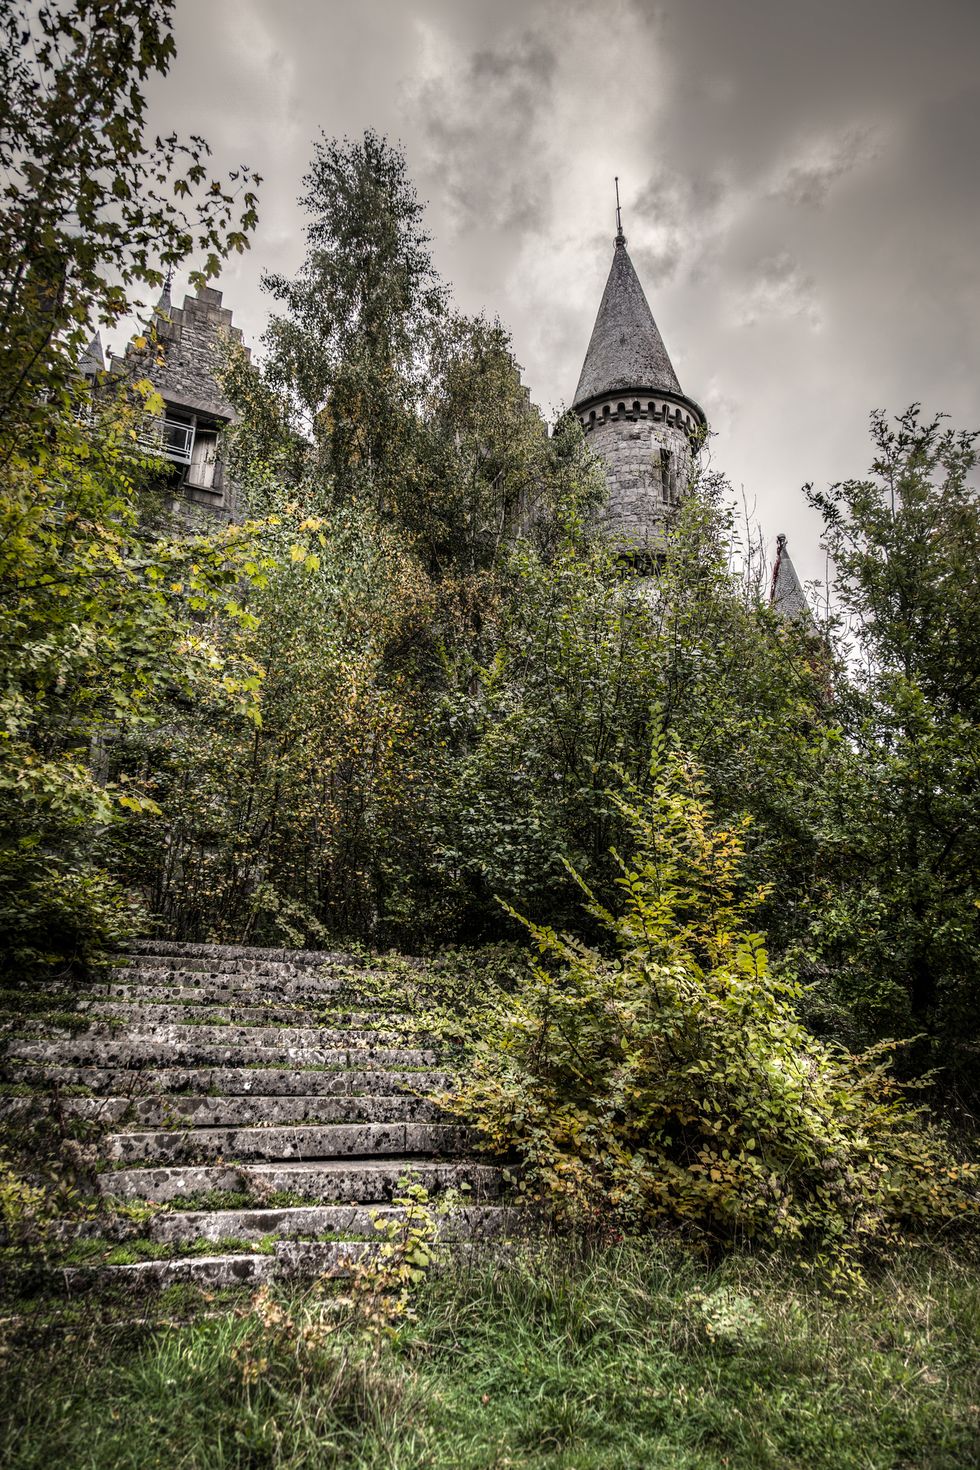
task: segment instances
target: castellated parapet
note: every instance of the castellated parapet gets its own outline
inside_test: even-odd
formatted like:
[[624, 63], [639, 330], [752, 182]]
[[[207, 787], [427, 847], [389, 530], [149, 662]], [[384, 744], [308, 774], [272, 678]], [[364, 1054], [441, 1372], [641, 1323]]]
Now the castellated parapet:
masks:
[[616, 237], [614, 256], [572, 407], [604, 469], [609, 493], [596, 515], [597, 523], [617, 548], [645, 563], [656, 558], [662, 548], [665, 520], [669, 509], [681, 501], [690, 483], [693, 461], [707, 425], [702, 409], [683, 393], [628, 253], [621, 229]]
[[111, 369], [117, 376], [130, 376], [136, 371], [149, 379], [164, 402], [164, 414], [148, 426], [143, 448], [159, 455], [166, 472], [167, 483], [179, 501], [204, 507], [224, 517], [235, 518], [238, 512], [236, 488], [227, 473], [222, 454], [221, 431], [237, 417], [220, 383], [228, 343], [242, 345], [242, 331], [233, 325], [232, 312], [222, 305], [222, 293], [213, 287], [200, 287], [194, 295], [185, 295], [181, 308], [172, 305], [168, 284], [156, 306], [152, 323], [152, 342], [142, 349], [130, 344], [123, 359], [113, 358]]
[[578, 415], [590, 446], [602, 462], [609, 490], [596, 516], [597, 524], [613, 543], [641, 554], [656, 555], [661, 547], [664, 519], [669, 509], [680, 502], [687, 490], [703, 421], [696, 418], [689, 404], [663, 398], [624, 399], [618, 396], [600, 402]]

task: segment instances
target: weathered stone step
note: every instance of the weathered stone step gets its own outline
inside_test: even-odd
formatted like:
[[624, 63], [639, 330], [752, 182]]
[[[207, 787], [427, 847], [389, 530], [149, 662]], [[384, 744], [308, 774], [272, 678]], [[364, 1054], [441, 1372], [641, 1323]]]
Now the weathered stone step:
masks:
[[499, 1196], [502, 1184], [501, 1170], [489, 1164], [458, 1160], [447, 1162], [400, 1158], [377, 1160], [335, 1160], [310, 1163], [289, 1162], [203, 1166], [166, 1166], [108, 1172], [99, 1176], [99, 1189], [106, 1198], [124, 1200], [142, 1199], [163, 1203], [211, 1192], [251, 1194], [257, 1205], [271, 1193], [278, 1192], [323, 1203], [368, 1203], [388, 1201], [400, 1191], [400, 1182], [409, 1174], [432, 1196], [447, 1189], [468, 1186], [469, 1197], [475, 1204]]
[[383, 1095], [439, 1092], [452, 1085], [449, 1074], [425, 1067], [298, 1069], [294, 1067], [161, 1067], [141, 1073], [132, 1068], [73, 1066], [63, 1064], [25, 1065], [21, 1074], [25, 1081], [39, 1087], [85, 1087], [103, 1095], [157, 1097], [166, 1093], [178, 1098], [181, 1094], [253, 1097]]
[[93, 998], [77, 1001], [78, 1012], [91, 1017], [93, 1021], [106, 1020], [126, 1022], [126, 1035], [131, 1035], [152, 1025], [156, 1028], [190, 1024], [196, 1026], [210, 1025], [260, 1027], [289, 1027], [367, 1030], [390, 1027], [393, 1020], [392, 1012], [376, 1011], [313, 1010], [278, 1004], [236, 1006], [202, 1003], [181, 1004]]
[[174, 1094], [160, 1097], [69, 1097], [65, 1098], [33, 1097], [0, 1098], [0, 1119], [19, 1120], [45, 1116], [56, 1108], [69, 1115], [111, 1126], [127, 1125], [134, 1128], [168, 1128], [179, 1125], [238, 1127], [308, 1123], [438, 1121], [447, 1115], [434, 1104], [418, 1097], [401, 1095], [281, 1096], [233, 1096], [223, 1097]]
[[103, 1141], [102, 1156], [115, 1163], [185, 1162], [218, 1159], [286, 1161], [290, 1160], [318, 1160], [354, 1156], [395, 1156], [407, 1154], [428, 1154], [447, 1158], [460, 1155], [473, 1146], [473, 1132], [455, 1123], [419, 1123], [412, 1121], [380, 1123], [373, 1122], [261, 1127], [197, 1127], [186, 1130], [131, 1131], [111, 1134]]
[[348, 1275], [354, 1262], [378, 1253], [378, 1244], [364, 1240], [316, 1242], [317, 1250], [311, 1251], [312, 1242], [278, 1241], [273, 1253], [248, 1253], [163, 1259], [124, 1264], [58, 1269], [57, 1280], [73, 1292], [100, 1286], [127, 1287], [142, 1291], [163, 1289], [179, 1284], [193, 1285], [203, 1290], [236, 1287], [252, 1287], [284, 1278], [308, 1276], [342, 1277]]
[[383, 976], [391, 976], [391, 970], [375, 962], [355, 962], [327, 961], [318, 965], [305, 965], [244, 959], [222, 960], [211, 962], [201, 959], [169, 957], [131, 956], [127, 961], [111, 966], [106, 979], [141, 979], [151, 984], [172, 983], [175, 976], [192, 985], [203, 977], [213, 977], [224, 983], [246, 984], [251, 981], [303, 983], [314, 986], [336, 982], [357, 982], [359, 977], [369, 977], [373, 980]]
[[352, 1048], [360, 1045], [371, 1048], [397, 1046], [405, 1041], [402, 1033], [389, 1027], [385, 1029], [338, 1026], [242, 1026], [187, 1022], [162, 1024], [136, 1022], [132, 1024], [93, 1020], [78, 1029], [47, 1023], [44, 1034], [55, 1044], [63, 1040], [77, 1044], [89, 1041], [123, 1041], [132, 1045], [143, 1043], [180, 1049], [187, 1045], [216, 1045], [225, 1048], [278, 1047], [291, 1050]]
[[131, 941], [127, 946], [127, 952], [141, 956], [198, 958], [203, 960], [230, 959], [258, 962], [290, 963], [300, 965], [313, 965], [334, 962], [356, 965], [361, 962], [357, 957], [340, 952], [204, 943], [158, 939], [142, 939]]
[[[150, 1221], [148, 1232], [151, 1239], [161, 1244], [180, 1246], [196, 1240], [260, 1240], [273, 1236], [287, 1238], [332, 1235], [376, 1239], [375, 1221], [405, 1220], [407, 1210], [400, 1206], [355, 1205], [322, 1205], [203, 1211], [184, 1211], [158, 1214]], [[443, 1216], [437, 1216], [439, 1235], [443, 1240], [486, 1239], [520, 1232], [531, 1212], [500, 1205], [459, 1205]]]
[[212, 982], [247, 989], [254, 985], [283, 986], [289, 985], [312, 989], [331, 990], [374, 971], [345, 969], [320, 970], [290, 966], [248, 965], [244, 961], [238, 969], [191, 961], [177, 964], [165, 962], [155, 965], [141, 963], [114, 968], [110, 980], [116, 982], [141, 983], [153, 986], [180, 984], [191, 986]]
[[[272, 1281], [284, 1272], [274, 1254], [248, 1253], [155, 1260], [124, 1264], [58, 1268], [54, 1275], [56, 1281], [72, 1293], [100, 1287], [129, 1288], [141, 1291], [162, 1290], [180, 1283], [192, 1284], [203, 1290], [241, 1286], [253, 1287]], [[337, 1242], [336, 1245], [351, 1248], [334, 1253], [338, 1262], [346, 1262], [364, 1253], [367, 1248], [363, 1242]]]
[[[147, 1003], [173, 1005], [231, 1005], [336, 1007], [358, 1002], [358, 993], [348, 989], [340, 982], [318, 987], [296, 984], [278, 986], [266, 984], [247, 986], [212, 984], [210, 977], [203, 977], [200, 985], [176, 984], [167, 987], [114, 982], [103, 989], [102, 994], [107, 1000], [131, 1003]], [[93, 991], [92, 998], [99, 998], [98, 993]]]
[[79, 1034], [52, 1041], [12, 1041], [6, 1054], [9, 1058], [37, 1064], [93, 1066], [99, 1068], [165, 1069], [238, 1066], [262, 1068], [291, 1067], [307, 1070], [322, 1067], [368, 1070], [424, 1068], [437, 1065], [437, 1053], [429, 1049], [373, 1046], [331, 1047], [303, 1046], [199, 1043], [195, 1037], [176, 1045], [149, 1040], [103, 1040]]

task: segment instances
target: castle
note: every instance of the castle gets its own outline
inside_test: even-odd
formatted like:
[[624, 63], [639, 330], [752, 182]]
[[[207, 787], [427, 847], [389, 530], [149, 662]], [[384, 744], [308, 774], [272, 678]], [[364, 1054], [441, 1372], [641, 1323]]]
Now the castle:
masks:
[[[639, 570], [652, 570], [662, 554], [667, 513], [685, 494], [708, 427], [704, 410], [682, 389], [628, 251], [618, 205], [613, 258], [571, 407], [604, 470], [608, 492], [597, 522], [613, 544]], [[136, 350], [131, 343], [123, 359], [113, 358], [109, 370], [120, 375], [136, 367], [151, 380], [164, 401], [164, 414], [151, 425], [142, 447], [160, 456], [174, 500], [201, 506], [233, 520], [238, 510], [234, 485], [223, 462], [220, 431], [236, 417], [219, 384], [228, 339], [241, 344], [242, 334], [215, 288], [201, 288], [175, 309], [168, 282], [154, 312], [151, 348]], [[771, 577], [769, 602], [784, 619], [812, 621], [807, 599], [786, 547], [786, 536], [779, 535]], [[92, 380], [106, 367], [97, 335], [82, 364], [82, 372]]]
[[[221, 432], [236, 416], [219, 383], [228, 342], [243, 346], [242, 331], [233, 325], [233, 313], [222, 305], [222, 292], [207, 286], [184, 298], [181, 308], [173, 307], [169, 279], [154, 310], [147, 338], [128, 345], [124, 357], [112, 357], [107, 369], [115, 377], [146, 376], [164, 401], [163, 414], [150, 421], [139, 441], [140, 448], [161, 461], [161, 477], [175, 504], [200, 506], [226, 519], [238, 518], [237, 494], [222, 453]], [[83, 376], [94, 382], [107, 368], [100, 337], [97, 333], [80, 365]]]

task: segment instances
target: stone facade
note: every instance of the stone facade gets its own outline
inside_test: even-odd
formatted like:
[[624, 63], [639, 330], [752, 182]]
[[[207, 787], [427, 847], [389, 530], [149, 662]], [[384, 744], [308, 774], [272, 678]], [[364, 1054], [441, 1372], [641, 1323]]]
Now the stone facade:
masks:
[[242, 331], [234, 325], [232, 311], [222, 306], [222, 292], [208, 286], [184, 297], [182, 307], [173, 308], [167, 288], [155, 310], [152, 326], [155, 339], [145, 350], [127, 349], [124, 359], [113, 359], [112, 372], [128, 375], [135, 369], [150, 379], [166, 405], [162, 422], [154, 426], [161, 446], [161, 455], [168, 463], [168, 482], [181, 500], [205, 507], [225, 517], [234, 518], [238, 509], [235, 487], [226, 472], [221, 451], [220, 431], [235, 419], [235, 413], [218, 382], [228, 342], [242, 344]]
[[626, 551], [632, 548], [639, 555], [656, 556], [661, 548], [664, 519], [669, 509], [679, 503], [690, 481], [693, 455], [692, 441], [700, 428], [689, 411], [679, 403], [658, 398], [637, 400], [613, 398], [598, 405], [579, 417], [590, 445], [602, 462], [608, 485], [608, 496], [597, 517], [598, 524], [613, 542]]

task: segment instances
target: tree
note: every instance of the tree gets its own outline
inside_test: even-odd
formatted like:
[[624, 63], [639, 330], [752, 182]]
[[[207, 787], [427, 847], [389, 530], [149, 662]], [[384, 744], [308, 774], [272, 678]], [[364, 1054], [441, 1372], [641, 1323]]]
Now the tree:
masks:
[[914, 1054], [918, 1064], [943, 1067], [946, 1084], [973, 1091], [980, 989], [980, 643], [976, 615], [980, 566], [980, 504], [973, 478], [977, 463], [976, 433], [955, 432], [912, 408], [892, 425], [879, 413], [871, 419], [875, 456], [868, 479], [846, 481], [808, 495], [824, 517], [826, 546], [834, 561], [836, 595], [843, 614], [838, 702], [850, 745], [827, 771], [824, 844], [828, 885], [817, 893], [812, 928], [820, 958], [834, 976], [832, 988], [868, 1035], [926, 1033], [927, 1043]]
[[245, 248], [256, 219], [255, 178], [242, 166], [224, 184], [207, 169], [208, 146], [202, 138], [154, 137], [147, 134], [145, 83], [154, 73], [166, 74], [175, 51], [171, 28], [172, 0], [0, 0], [0, 161], [6, 178], [0, 197], [0, 425], [5, 461], [22, 435], [45, 431], [47, 417], [73, 392], [79, 353], [97, 325], [117, 323], [132, 310], [132, 288], [140, 283], [159, 287], [165, 271], [197, 252], [205, 257], [203, 269], [191, 274], [198, 284], [217, 271], [222, 254]]
[[[226, 250], [243, 247], [254, 216], [254, 195], [245, 188], [240, 201], [206, 173], [204, 140], [147, 139], [144, 83], [153, 72], [165, 73], [173, 54], [169, 0], [80, 0], [35, 4], [3, 0], [0, 16], [4, 44], [0, 61], [0, 156], [6, 171], [0, 216], [0, 922], [4, 965], [21, 977], [38, 965], [82, 962], [133, 921], [129, 900], [107, 871], [112, 832], [131, 816], [156, 810], [151, 796], [111, 772], [111, 742], [157, 721], [165, 700], [191, 700], [204, 686], [254, 718], [259, 681], [234, 638], [246, 620], [233, 591], [247, 577], [249, 532], [234, 530], [196, 537], [172, 535], [145, 522], [145, 490], [154, 470], [136, 450], [136, 411], [155, 407], [149, 383], [134, 384], [136, 406], [106, 390], [94, 402], [76, 371], [79, 351], [96, 322], [115, 322], [133, 309], [132, 288], [161, 281], [161, 267], [181, 262], [193, 248], [207, 252], [202, 280]], [[233, 177], [243, 190], [249, 171], [239, 169]]]
[[412, 449], [418, 411], [427, 383], [428, 342], [446, 307], [446, 295], [433, 266], [419, 202], [407, 174], [404, 153], [370, 129], [357, 141], [322, 138], [317, 144], [301, 202], [308, 214], [308, 252], [296, 279], [267, 275], [263, 284], [283, 309], [269, 326], [267, 376], [271, 384], [288, 395], [296, 426], [315, 444], [319, 469], [330, 478], [334, 499], [365, 498], [378, 513], [396, 514], [411, 486]]

